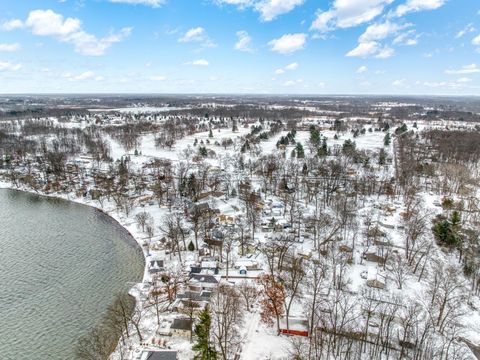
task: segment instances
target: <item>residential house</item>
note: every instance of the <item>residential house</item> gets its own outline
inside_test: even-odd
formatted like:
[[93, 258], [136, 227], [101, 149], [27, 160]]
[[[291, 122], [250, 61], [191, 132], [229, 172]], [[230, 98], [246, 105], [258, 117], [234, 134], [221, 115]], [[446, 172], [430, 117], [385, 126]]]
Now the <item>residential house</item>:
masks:
[[193, 321], [189, 319], [175, 319], [170, 327], [170, 328], [172, 336], [190, 338], [192, 331], [192, 329]]

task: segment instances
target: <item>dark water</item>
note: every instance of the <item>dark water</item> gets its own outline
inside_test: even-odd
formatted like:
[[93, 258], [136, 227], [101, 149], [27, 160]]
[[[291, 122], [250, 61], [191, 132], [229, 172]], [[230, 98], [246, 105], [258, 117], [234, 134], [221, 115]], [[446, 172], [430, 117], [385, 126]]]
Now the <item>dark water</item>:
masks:
[[97, 324], [117, 292], [127, 290], [135, 282], [140, 281], [143, 273], [144, 261], [140, 250], [126, 231], [108, 217], [92, 208], [71, 203], [8, 190], [0, 190], [0, 360], [28, 359], [33, 360], [74, 360], [74, 349], [77, 339]]

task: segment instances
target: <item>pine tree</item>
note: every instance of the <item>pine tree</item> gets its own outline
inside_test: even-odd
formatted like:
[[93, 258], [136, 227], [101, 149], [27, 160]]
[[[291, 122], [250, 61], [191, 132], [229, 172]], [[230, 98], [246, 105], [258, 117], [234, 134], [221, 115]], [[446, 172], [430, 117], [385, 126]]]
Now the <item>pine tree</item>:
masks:
[[379, 155], [379, 159], [378, 161], [379, 165], [385, 165], [386, 161], [386, 153], [384, 149], [380, 149]]
[[310, 129], [310, 142], [315, 146], [319, 146], [321, 139], [319, 131], [313, 126]]
[[206, 157], [208, 153], [206, 148], [203, 146], [199, 148], [199, 154], [204, 157]]
[[194, 360], [217, 360], [217, 354], [213, 346], [210, 345], [210, 338], [211, 318], [210, 311], [208, 305], [199, 313], [199, 321], [195, 328], [196, 343], [193, 345], [192, 349], [197, 353], [194, 358]]
[[391, 133], [387, 133], [384, 138], [384, 146], [389, 146], [391, 141], [390, 134]]
[[304, 149], [302, 144], [298, 142], [296, 145], [296, 154], [298, 158], [304, 158], [305, 156]]

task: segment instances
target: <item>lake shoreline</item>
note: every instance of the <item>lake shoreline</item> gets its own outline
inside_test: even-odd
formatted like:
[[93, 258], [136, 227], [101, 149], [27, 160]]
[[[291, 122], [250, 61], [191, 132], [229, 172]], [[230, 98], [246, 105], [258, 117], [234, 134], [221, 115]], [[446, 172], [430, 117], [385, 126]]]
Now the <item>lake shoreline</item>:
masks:
[[[138, 283], [143, 282], [147, 279], [148, 271], [147, 260], [148, 252], [142, 244], [139, 234], [134, 234], [128, 229], [129, 223], [123, 222], [121, 218], [112, 213], [114, 211], [108, 211], [89, 201], [82, 201], [83, 199], [75, 197], [76, 198], [71, 198], [66, 194], [46, 194], [41, 192], [37, 192], [27, 187], [16, 187], [11, 183], [0, 180], [0, 189], [10, 190], [23, 193], [30, 194], [52, 199], [56, 199], [73, 203], [73, 204], [87, 206], [105, 215], [108, 220], [111, 221], [112, 225], [118, 226], [128, 235], [127, 237], [129, 245], [135, 246], [137, 251], [139, 249], [143, 256], [143, 275], [140, 281], [132, 286], [127, 292], [134, 298], [136, 303], [138, 303], [139, 299], [129, 293]], [[116, 352], [116, 348], [111, 354], [112, 355]], [[120, 339], [119, 337], [117, 344]]]

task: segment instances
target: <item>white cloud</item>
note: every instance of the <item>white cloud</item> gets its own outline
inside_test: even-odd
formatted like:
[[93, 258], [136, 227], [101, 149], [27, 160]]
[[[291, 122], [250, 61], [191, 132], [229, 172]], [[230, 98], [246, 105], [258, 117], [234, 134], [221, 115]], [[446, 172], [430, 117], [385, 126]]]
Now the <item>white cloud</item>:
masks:
[[203, 59], [197, 59], [199, 60], [195, 60], [187, 64], [198, 66], [208, 66], [209, 64], [209, 62], [207, 60]]
[[404, 45], [411, 46], [417, 45], [418, 44], [418, 40], [416, 39], [407, 39], [404, 43]]
[[476, 36], [472, 41], [472, 44], [475, 45], [480, 45], [480, 35]]
[[252, 49], [250, 48], [251, 40], [252, 40], [248, 33], [245, 31], [238, 31], [236, 34], [238, 38], [238, 40], [235, 45], [235, 49], [239, 51], [246, 52], [252, 52]]
[[363, 58], [374, 55], [374, 54], [378, 53], [379, 49], [379, 43], [374, 41], [370, 41], [372, 42], [367, 42], [359, 43], [357, 47], [347, 53], [346, 56], [351, 57], [363, 57]]
[[260, 12], [262, 21], [271, 21], [280, 15], [287, 13], [293, 10], [294, 8], [303, 4], [305, 0], [265, 0], [256, 2], [255, 9]]
[[115, 3], [120, 3], [138, 5], [144, 5], [154, 7], [154, 8], [159, 7], [165, 3], [165, 0], [109, 0], [110, 2]]
[[377, 58], [382, 59], [386, 59], [392, 57], [395, 53], [394, 49], [391, 48], [387, 46], [382, 47], [379, 51], [375, 56]]
[[393, 42], [393, 44], [395, 44], [409, 46], [417, 45], [419, 36], [417, 35], [415, 30], [411, 30], [407, 31], [396, 36]]
[[254, 2], [253, 0], [215, 0], [214, 2], [220, 5], [225, 4], [231, 5], [235, 5], [241, 8], [245, 8], [246, 7], [251, 6], [255, 3]]
[[0, 52], [14, 52], [20, 50], [21, 46], [19, 45], [21, 44], [15, 43], [11, 44], [0, 44]]
[[348, 57], [362, 57], [360, 58], [375, 57], [381, 59], [385, 59], [390, 57], [394, 55], [394, 50], [387, 46], [381, 46], [381, 44], [375, 41], [359, 43], [357, 47], [350, 51], [345, 55]]
[[92, 80], [97, 81], [103, 81], [105, 78], [102, 76], [97, 76], [95, 72], [90, 70], [84, 72], [77, 75], [75, 75], [69, 72], [63, 73], [61, 76], [69, 81], [73, 82], [80, 81]]
[[448, 86], [448, 83], [446, 82], [424, 82], [423, 84], [424, 86], [433, 88], [444, 87]]
[[75, 81], [79, 81], [88, 80], [93, 78], [96, 76], [95, 72], [91, 71], [87, 71], [82, 73], [77, 76], [70, 78]]
[[353, 1], [349, 0], [335, 0], [329, 10], [325, 11], [318, 11], [315, 19], [311, 26], [311, 30], [323, 32], [333, 31], [336, 28], [347, 28], [357, 26], [372, 20], [382, 13], [386, 5], [391, 4], [394, 0], [357, 0]]
[[260, 13], [260, 17], [262, 21], [271, 21], [279, 16], [290, 12], [297, 7], [303, 4], [306, 0], [214, 0], [214, 3], [221, 5], [225, 4], [230, 5], [235, 5], [240, 9], [244, 9], [248, 7], [253, 7], [254, 10]]
[[178, 41], [181, 42], [203, 41], [205, 34], [205, 29], [201, 27], [195, 27], [197, 28], [192, 28], [187, 31]]
[[83, 55], [94, 56], [104, 55], [107, 49], [113, 44], [121, 41], [131, 34], [132, 28], [123, 28], [119, 33], [112, 33], [105, 37], [99, 39], [95, 36], [84, 31], [81, 26], [81, 20], [74, 18], [65, 18], [61, 15], [51, 10], [35, 10], [30, 12], [25, 24], [31, 30], [34, 35], [43, 36], [51, 36], [62, 42], [69, 43], [73, 45], [76, 52]]
[[447, 0], [408, 0], [403, 4], [399, 5], [394, 12], [394, 15], [399, 17], [403, 16], [408, 13], [421, 11], [428, 10], [434, 10], [444, 5]]
[[[390, 47], [386, 45], [383, 45], [379, 42], [389, 37], [397, 34], [401, 31], [411, 26], [411, 24], [398, 24], [387, 20], [382, 23], [376, 23], [369, 26], [359, 38], [359, 42], [356, 48], [347, 53], [347, 56], [352, 57], [363, 57], [361, 58], [374, 57], [384, 59], [393, 56], [394, 50]], [[397, 38], [392, 43], [397, 44], [413, 45], [412, 41], [417, 39], [408, 39], [408, 37], [413, 35], [416, 31], [410, 30], [397, 36]]]
[[285, 65], [285, 70], [296, 70], [298, 67], [298, 63], [294, 62], [296, 63], [292, 63], [286, 66]]
[[378, 23], [368, 26], [364, 33], [359, 37], [359, 42], [365, 42], [382, 40], [410, 26], [410, 24], [401, 25], [388, 21], [382, 23]]
[[32, 10], [30, 13], [25, 24], [29, 27], [34, 35], [45, 36], [66, 36], [81, 30], [81, 23], [79, 19], [73, 18], [68, 18], [64, 20], [63, 16], [51, 10]]
[[290, 80], [286, 81], [281, 85], [287, 87], [288, 87], [296, 85], [303, 83], [303, 79], [298, 79], [296, 80]]
[[209, 37], [203, 27], [197, 27], [189, 29], [181, 38], [177, 40], [181, 43], [185, 43], [194, 42], [199, 43], [204, 47], [215, 47], [216, 45]]
[[0, 30], [3, 31], [11, 31], [17, 29], [23, 28], [24, 26], [23, 22], [21, 20], [17, 19], [13, 19], [3, 22], [0, 26]]
[[471, 65], [466, 65], [464, 66], [460, 69], [449, 69], [445, 71], [445, 73], [450, 75], [467, 74], [479, 73], [480, 72], [480, 68], [478, 68], [476, 64], [469, 64]]
[[407, 79], [398, 79], [400, 80], [396, 80], [392, 82], [392, 86], [401, 88], [405, 88], [408, 87], [406, 80]]
[[280, 75], [284, 74], [287, 71], [292, 71], [297, 69], [298, 67], [298, 63], [294, 62], [294, 63], [289, 64], [282, 68], [277, 69], [275, 72], [275, 74]]
[[8, 62], [4, 62], [0, 61], [0, 71], [17, 71], [21, 69], [22, 67], [22, 65], [20, 64], [16, 64]]
[[158, 76], [154, 76], [150, 77], [150, 80], [155, 81], [165, 81], [167, 78], [165, 76], [157, 75]]
[[295, 34], [287, 34], [277, 39], [272, 40], [268, 43], [272, 51], [282, 54], [290, 54], [304, 48], [306, 43], [307, 38], [306, 34], [300, 33]]
[[465, 89], [469, 87], [467, 83], [471, 81], [471, 79], [465, 78], [461, 78], [454, 82], [448, 82], [444, 81], [438, 82], [425, 82], [424, 81], [423, 86], [431, 88], [435, 88], [454, 89]]
[[359, 74], [360, 74], [364, 73], [368, 71], [368, 67], [366, 66], [360, 66], [357, 70], [356, 72]]
[[69, 35], [63, 38], [62, 41], [68, 42], [73, 44], [76, 52], [83, 55], [92, 56], [99, 56], [104, 55], [106, 51], [112, 44], [120, 42], [131, 34], [132, 28], [123, 28], [120, 32], [111, 34], [103, 38], [99, 39], [92, 35], [83, 31], [76, 32]]
[[469, 33], [476, 31], [476, 30], [472, 23], [471, 23], [467, 25], [461, 30], [456, 34], [455, 38], [460, 38]]

